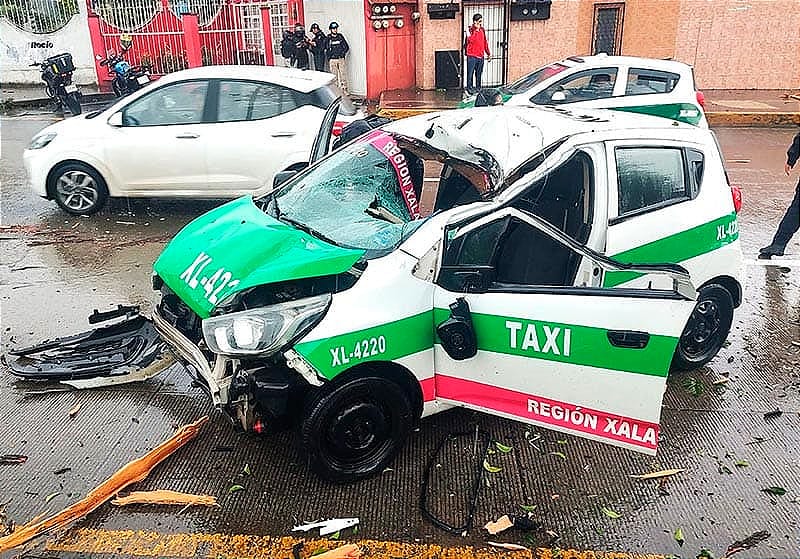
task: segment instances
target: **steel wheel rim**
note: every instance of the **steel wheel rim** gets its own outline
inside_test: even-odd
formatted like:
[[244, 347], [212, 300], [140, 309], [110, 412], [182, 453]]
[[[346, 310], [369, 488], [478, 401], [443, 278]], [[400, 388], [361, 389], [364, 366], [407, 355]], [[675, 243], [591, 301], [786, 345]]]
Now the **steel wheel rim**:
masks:
[[76, 170], [72, 170], [62, 174], [57, 181], [56, 188], [59, 197], [68, 209], [78, 212], [85, 211], [96, 205], [99, 196], [97, 183], [94, 178], [84, 171]]
[[719, 309], [716, 303], [712, 300], [704, 300], [699, 302], [692, 314], [691, 319], [692, 323], [682, 337], [685, 343], [686, 352], [692, 357], [696, 357], [705, 354], [714, 344], [720, 332], [720, 322]]

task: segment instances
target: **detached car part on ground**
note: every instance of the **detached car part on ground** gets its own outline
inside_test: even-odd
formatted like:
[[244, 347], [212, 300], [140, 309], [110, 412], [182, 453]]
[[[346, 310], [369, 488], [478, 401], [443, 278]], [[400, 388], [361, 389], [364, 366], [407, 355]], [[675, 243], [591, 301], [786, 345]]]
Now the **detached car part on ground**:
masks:
[[[609, 112], [494, 107], [427, 115], [401, 120], [372, 131], [318, 161], [326, 153], [337, 107], [330, 107], [312, 152], [312, 165], [263, 198], [243, 198], [217, 208], [184, 227], [155, 262], [154, 287], [162, 293], [151, 322], [169, 348], [209, 392], [214, 403], [243, 430], [259, 432], [296, 425], [313, 469], [326, 480], [349, 481], [380, 472], [393, 458], [417, 420], [453, 406], [463, 406], [651, 454], [656, 452], [662, 395], [670, 365], [693, 366], [712, 359], [728, 335], [734, 306], [739, 303], [739, 251], [734, 204], [711, 132], [658, 118]], [[629, 149], [670, 150], [656, 159], [676, 164], [686, 195], [660, 201], [646, 181], [664, 181], [647, 162], [647, 152], [629, 153]], [[669, 184], [663, 196], [674, 195], [675, 187]]]

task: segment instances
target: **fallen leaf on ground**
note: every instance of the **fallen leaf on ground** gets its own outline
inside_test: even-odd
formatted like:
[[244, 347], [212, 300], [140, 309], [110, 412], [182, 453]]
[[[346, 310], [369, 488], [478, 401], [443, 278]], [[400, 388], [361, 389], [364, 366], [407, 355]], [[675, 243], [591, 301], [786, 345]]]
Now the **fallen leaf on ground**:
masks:
[[483, 463], [483, 467], [487, 472], [491, 473], [495, 473], [500, 471], [503, 469], [500, 467], [494, 466], [489, 463], [488, 460], [485, 459]]
[[528, 551], [528, 548], [524, 546], [518, 544], [508, 543], [494, 542], [490, 541], [486, 542], [491, 546], [508, 550], [513, 551]]
[[246, 475], [250, 476], [251, 474], [251, 470], [249, 464], [246, 464], [243, 470], [243, 473]]
[[785, 488], [777, 486], [770, 486], [772, 487], [763, 488], [761, 491], [765, 492], [771, 495], [782, 496], [786, 494], [787, 492]]
[[735, 466], [740, 468], [749, 467], [749, 463], [745, 460], [738, 460], [735, 464]]
[[53, 499], [60, 494], [59, 492], [55, 492], [50, 494], [45, 497], [45, 503], [47, 503], [51, 501]]
[[499, 442], [495, 441], [495, 445], [498, 450], [504, 453], [508, 453], [512, 451], [514, 447], [508, 446], [507, 446]]
[[483, 527], [488, 531], [490, 535], [495, 535], [506, 530], [514, 525], [508, 515], [502, 515], [497, 521], [489, 522]]
[[532, 512], [536, 510], [537, 506], [538, 505], [520, 505], [520, 507], [523, 511], [528, 512]]
[[217, 505], [216, 497], [207, 495], [201, 495], [184, 493], [167, 490], [155, 490], [153, 491], [144, 491], [132, 492], [125, 496], [116, 498], [110, 502], [114, 505], [121, 506], [139, 504], [166, 505], [213, 506]]
[[730, 557], [734, 554], [754, 547], [761, 542], [767, 540], [771, 535], [769, 532], [762, 530], [751, 535], [741, 541], [737, 541], [730, 545], [722, 559], [726, 559]]
[[244, 490], [244, 487], [240, 485], [237, 484], [230, 487], [228, 491], [229, 494]]
[[644, 480], [649, 479], [654, 479], [666, 477], [674, 475], [685, 471], [685, 469], [667, 469], [645, 474], [634, 475], [630, 475], [631, 478]]
[[79, 403], [69, 410], [68, 414], [71, 419], [74, 419], [80, 410], [81, 408], [81, 404]]
[[675, 530], [674, 534], [674, 538], [677, 543], [681, 546], [683, 545], [685, 541], [684, 538], [683, 533], [681, 528], [680, 527]]
[[565, 454], [561, 452], [554, 451], [549, 453], [551, 455], [557, 456], [563, 459], [564, 461], [567, 458]]
[[314, 556], [318, 559], [354, 559], [359, 558], [363, 555], [357, 544], [348, 544], [340, 547]]
[[608, 517], [613, 519], [617, 519], [621, 517], [621, 514], [611, 509], [606, 507], [602, 507], [601, 512]]
[[196, 422], [182, 427], [169, 439], [162, 443], [145, 455], [128, 463], [93, 490], [83, 499], [73, 504], [56, 514], [40, 521], [32, 521], [5, 537], [0, 537], [0, 553], [13, 549], [48, 531], [64, 527], [72, 522], [81, 518], [98, 508], [109, 499], [131, 484], [144, 480], [155, 467], [177, 450], [196, 437], [201, 427], [209, 421], [206, 415]]
[[776, 418], [782, 415], [783, 411], [778, 408], [772, 411], [768, 412], [766, 412], [763, 416], [765, 420], [772, 419]]
[[54, 471], [53, 474], [56, 475], [60, 475], [71, 471], [71, 468], [69, 467], [65, 467]]

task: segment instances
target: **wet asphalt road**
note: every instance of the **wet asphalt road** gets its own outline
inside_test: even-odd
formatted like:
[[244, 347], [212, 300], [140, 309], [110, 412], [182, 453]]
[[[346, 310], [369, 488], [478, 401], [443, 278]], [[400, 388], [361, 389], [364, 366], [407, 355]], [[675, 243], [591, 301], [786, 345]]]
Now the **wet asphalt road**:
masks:
[[[740, 557], [799, 557], [800, 549], [800, 266], [764, 267], [754, 262], [758, 247], [767, 244], [798, 180], [782, 175], [785, 150], [794, 130], [722, 129], [718, 133], [732, 182], [742, 188], [744, 203], [739, 225], [747, 264], [744, 303], [737, 312], [729, 346], [705, 369], [670, 377], [662, 418], [663, 441], [655, 458], [458, 409], [428, 418], [411, 438], [389, 472], [354, 485], [329, 487], [308, 472], [291, 432], [263, 437], [237, 435], [177, 367], [146, 383], [111, 389], [41, 392], [61, 388], [16, 382], [0, 364], [0, 452], [28, 455], [25, 465], [0, 465], [0, 503], [19, 524], [45, 511], [55, 512], [85, 494], [130, 459], [138, 457], [172, 434], [176, 427], [209, 413], [212, 419], [199, 438], [156, 469], [137, 489], [170, 489], [218, 496], [221, 507], [209, 510], [117, 509], [107, 504], [77, 525], [86, 529], [286, 535], [296, 523], [327, 517], [360, 516], [359, 533], [343, 532], [343, 539], [366, 538], [395, 541], [485, 546], [486, 537], [475, 527], [466, 538], [445, 533], [422, 518], [417, 507], [424, 464], [443, 434], [478, 425], [514, 450], [491, 458], [503, 470], [487, 475], [478, 499], [475, 526], [506, 513], [520, 514], [520, 505], [536, 505], [532, 517], [542, 525], [528, 536], [512, 531], [496, 538], [525, 545], [694, 556], [703, 547], [720, 556], [730, 543], [763, 529], [772, 536]], [[21, 150], [48, 119], [34, 115], [2, 120], [0, 299], [2, 306], [2, 349], [87, 329], [86, 317], [96, 308], [106, 310], [119, 303], [151, 304], [150, 268], [165, 243], [181, 226], [216, 204], [143, 200], [115, 201], [102, 214], [89, 218], [68, 216], [24, 188]], [[455, 524], [463, 519], [465, 490], [473, 473], [472, 440], [446, 448], [432, 486], [434, 508]], [[664, 483], [632, 480], [629, 475], [665, 468], [687, 469]], [[47, 556], [86, 557], [88, 550], [55, 544]], [[800, 235], [788, 247], [789, 258], [800, 259]], [[786, 495], [772, 496], [761, 489], [774, 486], [786, 488]], [[680, 548], [672, 536], [679, 526], [687, 543]], [[783, 415], [767, 420], [763, 414], [779, 408]], [[604, 507], [622, 515], [612, 519], [601, 511]], [[82, 406], [73, 420], [67, 412], [77, 404]], [[242, 485], [245, 490], [229, 494], [232, 485]]]

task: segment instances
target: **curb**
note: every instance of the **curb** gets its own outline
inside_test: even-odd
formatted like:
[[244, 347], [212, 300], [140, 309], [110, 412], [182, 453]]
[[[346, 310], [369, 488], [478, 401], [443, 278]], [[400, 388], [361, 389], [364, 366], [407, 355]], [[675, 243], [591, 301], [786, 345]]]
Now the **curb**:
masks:
[[[800, 125], [800, 112], [733, 112], [723, 111], [715, 112], [705, 112], [709, 126], [726, 127], [776, 127]], [[421, 107], [409, 108], [384, 108], [378, 107], [377, 115], [394, 119], [399, 119], [442, 110], [450, 110], [447, 108], [425, 108]]]
[[[5, 109], [9, 110], [38, 108], [47, 107], [53, 103], [52, 98], [40, 98], [22, 99], [16, 100], [11, 98], [3, 103]], [[81, 104], [94, 103], [100, 103], [110, 101], [116, 98], [113, 93], [84, 93], [81, 98]]]

